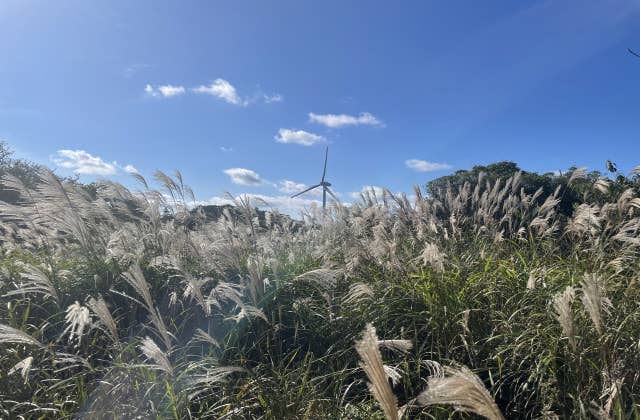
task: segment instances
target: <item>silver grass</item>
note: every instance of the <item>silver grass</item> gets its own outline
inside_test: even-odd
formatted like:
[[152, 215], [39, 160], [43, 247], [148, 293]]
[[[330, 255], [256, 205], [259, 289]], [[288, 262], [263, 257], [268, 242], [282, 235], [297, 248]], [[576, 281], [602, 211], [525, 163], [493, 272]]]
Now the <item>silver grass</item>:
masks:
[[63, 335], [67, 333], [69, 334], [69, 342], [76, 340], [78, 345], [79, 345], [84, 334], [85, 328], [90, 327], [91, 325], [91, 318], [89, 309], [81, 305], [76, 300], [76, 302], [68, 306], [66, 310], [65, 321], [67, 325], [63, 331]]
[[174, 290], [175, 291], [170, 292], [169, 297], [169, 305], [167, 305], [171, 308], [175, 306], [177, 304], [178, 300], [178, 292]]
[[422, 360], [420, 364], [429, 374], [428, 377], [445, 377], [445, 370], [443, 366], [439, 362], [432, 360]]
[[609, 193], [610, 181], [609, 181], [605, 179], [599, 179], [594, 183], [593, 188], [604, 194], [608, 194]]
[[346, 295], [342, 302], [347, 305], [351, 305], [361, 301], [368, 298], [372, 298], [374, 296], [374, 292], [368, 284], [358, 282], [351, 285]]
[[387, 349], [401, 353], [406, 353], [413, 348], [413, 344], [410, 340], [402, 339], [393, 339], [389, 340], [378, 340], [378, 347]]
[[254, 304], [257, 304], [259, 299], [264, 293], [264, 283], [262, 275], [262, 265], [257, 257], [252, 257], [247, 260], [248, 281], [246, 284], [251, 297]]
[[117, 329], [117, 325], [110, 312], [105, 301], [102, 296], [99, 296], [98, 299], [91, 298], [87, 303], [87, 305], [92, 312], [97, 316], [100, 322], [105, 329], [110, 338], [115, 344], [119, 343], [118, 333]]
[[337, 278], [341, 272], [339, 270], [327, 269], [321, 268], [323, 269], [318, 269], [307, 272], [300, 275], [295, 278], [296, 281], [306, 281], [311, 283], [322, 289], [332, 289], [336, 286], [337, 282]]
[[204, 374], [191, 374], [188, 381], [192, 388], [196, 389], [195, 391], [188, 394], [188, 399], [192, 400], [197, 396], [208, 390], [215, 385], [225, 381], [230, 374], [237, 373], [245, 373], [248, 371], [244, 368], [233, 366], [219, 366], [212, 368], [208, 368]]
[[640, 209], [640, 198], [636, 198], [638, 197], [634, 198], [629, 201], [629, 205], [635, 208], [636, 208]]
[[138, 264], [135, 264], [127, 271], [123, 275], [129, 285], [142, 297], [145, 307], [149, 313], [151, 322], [162, 339], [165, 346], [168, 351], [171, 351], [172, 347], [170, 334], [158, 310], [154, 305], [151, 295], [150, 286], [147, 282], [141, 269]]
[[149, 361], [156, 362], [152, 366], [169, 374], [173, 375], [174, 370], [167, 356], [153, 340], [149, 337], [145, 337], [141, 343], [138, 347], [147, 359]]
[[606, 388], [601, 396], [601, 399], [606, 397], [607, 399], [603, 407], [604, 411], [607, 415], [610, 415], [612, 408], [613, 404], [621, 389], [624, 381], [625, 380], [621, 378], [617, 378], [613, 381], [609, 380], [612, 384]]
[[203, 310], [206, 316], [211, 315], [211, 307], [206, 300], [202, 292], [202, 288], [211, 278], [197, 279], [195, 278], [188, 273], [186, 273], [184, 282], [185, 288], [183, 293], [183, 297], [191, 300], [195, 300], [198, 304]]
[[242, 294], [243, 286], [237, 284], [225, 282], [220, 282], [211, 290], [207, 299], [207, 304], [216, 306], [218, 309], [222, 309], [222, 304], [225, 302], [233, 302], [237, 305], [242, 305]]
[[391, 380], [392, 385], [394, 386], [398, 385], [402, 377], [402, 371], [400, 368], [392, 366], [387, 365], [383, 365], [384, 370], [389, 380]]
[[0, 343], [15, 344], [25, 344], [32, 345], [43, 348], [45, 346], [30, 335], [22, 331], [6, 325], [0, 323]]
[[444, 264], [445, 256], [440, 250], [436, 244], [432, 243], [427, 243], [424, 248], [420, 257], [421, 257], [423, 264], [432, 266], [437, 272], [442, 272], [444, 269]]
[[56, 352], [52, 360], [52, 364], [57, 368], [57, 372], [62, 372], [66, 370], [77, 368], [84, 368], [91, 369], [92, 367], [88, 360], [76, 354], [65, 353], [61, 352]]
[[362, 339], [356, 342], [356, 350], [360, 357], [361, 361], [360, 365], [365, 372], [369, 380], [369, 388], [375, 399], [380, 405], [388, 420], [399, 420], [398, 412], [397, 399], [394, 394], [388, 381], [378, 346], [379, 341], [374, 328], [372, 324], [367, 324], [364, 331]]
[[422, 392], [410, 405], [426, 406], [441, 405], [448, 405], [453, 407], [457, 411], [477, 414], [491, 420], [503, 420], [504, 418], [494, 400], [480, 379], [470, 370], [466, 366], [456, 367], [444, 367], [445, 377], [429, 377], [426, 391]]
[[162, 318], [158, 309], [154, 308], [150, 313], [150, 317], [151, 321], [156, 329], [157, 333], [159, 334], [163, 341], [163, 343], [168, 351], [172, 351], [172, 346], [171, 335], [168, 330]]
[[635, 192], [633, 188], [627, 188], [623, 193], [619, 195], [616, 204], [618, 208], [619, 213], [621, 214], [625, 213], [629, 206], [631, 201], [635, 197]]
[[573, 217], [569, 221], [566, 228], [567, 232], [568, 232], [580, 235], [588, 234], [595, 236], [600, 228], [602, 220], [600, 213], [600, 209], [597, 205], [581, 204], [575, 209]]
[[153, 301], [151, 295], [150, 289], [150, 285], [148, 284], [140, 267], [138, 264], [133, 264], [127, 272], [123, 273], [124, 278], [127, 282], [137, 293], [142, 298], [147, 310], [152, 311], [154, 307]]
[[262, 310], [253, 306], [244, 304], [240, 307], [240, 311], [237, 315], [226, 318], [227, 319], [235, 321], [237, 323], [244, 319], [259, 318], [263, 320], [268, 323], [269, 322], [267, 317]]
[[214, 346], [215, 347], [220, 348], [220, 345], [217, 340], [216, 340], [210, 335], [206, 332], [199, 328], [197, 328], [193, 336], [192, 341], [197, 342], [203, 342], [208, 343]]
[[17, 363], [8, 371], [8, 375], [11, 375], [19, 371], [23, 379], [25, 384], [28, 382], [28, 377], [31, 370], [31, 367], [34, 359], [33, 356], [30, 356]]
[[[18, 289], [8, 292], [3, 296], [10, 296], [33, 293], [40, 294], [46, 297], [52, 298], [56, 303], [59, 299], [59, 296], [51, 278], [53, 274], [53, 270], [48, 270], [43, 267], [39, 267], [28, 263], [18, 262], [16, 264], [20, 274], [20, 278], [24, 281], [19, 285]], [[64, 275], [65, 272], [59, 272], [58, 275]]]
[[208, 369], [204, 375], [192, 375], [191, 379], [193, 383], [198, 384], [203, 384], [210, 385], [219, 382], [225, 378], [229, 375], [233, 373], [244, 373], [248, 371], [244, 368], [233, 366], [221, 366], [217, 367]]
[[602, 335], [603, 329], [603, 313], [608, 313], [611, 307], [611, 303], [609, 299], [605, 297], [604, 292], [605, 287], [604, 282], [596, 273], [589, 273], [584, 275], [583, 279], [580, 284], [581, 298], [582, 303], [585, 310], [591, 319], [598, 333]]
[[577, 348], [573, 316], [572, 306], [575, 296], [575, 289], [571, 286], [567, 286], [565, 290], [557, 294], [553, 299], [553, 306], [555, 310], [557, 319], [562, 329], [563, 335], [568, 338], [570, 346], [574, 352]]
[[136, 172], [131, 174], [145, 189], [145, 190], [149, 190], [149, 187], [147, 182], [145, 178], [140, 174]]
[[568, 183], [571, 184], [578, 180], [583, 179], [586, 177], [586, 168], [584, 167], [579, 167], [572, 171], [572, 172], [569, 178]]

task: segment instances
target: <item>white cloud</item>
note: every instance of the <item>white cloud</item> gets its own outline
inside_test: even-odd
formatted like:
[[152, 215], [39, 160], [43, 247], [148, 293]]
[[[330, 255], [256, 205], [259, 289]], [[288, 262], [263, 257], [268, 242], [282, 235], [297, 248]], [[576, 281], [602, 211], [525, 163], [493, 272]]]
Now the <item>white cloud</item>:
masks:
[[266, 182], [257, 173], [249, 169], [241, 168], [232, 168], [222, 171], [229, 176], [231, 180], [234, 184], [245, 185], [251, 185], [255, 186], [264, 184]]
[[64, 168], [73, 170], [73, 173], [87, 175], [100, 175], [104, 176], [109, 175], [113, 175], [117, 173], [117, 165], [115, 162], [109, 163], [98, 157], [92, 155], [83, 150], [70, 150], [64, 149], [58, 151], [56, 156], [52, 157], [53, 162], [57, 165]]
[[145, 85], [145, 93], [151, 96], [156, 97], [172, 97], [181, 95], [187, 92], [183, 86], [163, 85], [157, 86], [155, 87], [149, 84]]
[[301, 130], [283, 129], [279, 129], [278, 134], [274, 137], [277, 142], [282, 143], [293, 143], [302, 145], [306, 146], [310, 146], [314, 144], [326, 141], [326, 138], [322, 136]]
[[284, 100], [283, 96], [280, 94], [272, 94], [274, 95], [263, 94], [263, 99], [265, 103], [268, 103], [281, 102]]
[[368, 112], [359, 113], [359, 117], [343, 114], [335, 115], [337, 114], [321, 114], [309, 113], [309, 121], [318, 123], [326, 126], [330, 128], [338, 128], [351, 125], [355, 126], [360, 125], [366, 125], [381, 126], [385, 125], [377, 118]]
[[294, 181], [288, 180], [280, 180], [278, 189], [279, 191], [288, 194], [294, 194], [299, 192], [307, 188], [307, 185], [303, 183], [298, 183]]
[[165, 97], [170, 97], [180, 95], [184, 93], [185, 93], [185, 88], [181, 86], [163, 85], [158, 87], [159, 92]]
[[[258, 89], [252, 96], [244, 97], [240, 95], [235, 87], [228, 81], [222, 78], [218, 78], [208, 85], [201, 85], [190, 89], [191, 92], [198, 94], [206, 94], [223, 100], [228, 103], [239, 106], [247, 106], [254, 103], [263, 102], [268, 104], [283, 101], [283, 95], [276, 93], [272, 94], [268, 94]], [[153, 97], [162, 97], [166, 98], [178, 96], [187, 93], [187, 89], [183, 86], [165, 85], [156, 85], [146, 84], [144, 90], [147, 95]]]
[[[290, 195], [296, 194], [304, 190], [309, 187], [308, 185], [285, 179], [280, 181], [277, 187], [280, 192]], [[321, 196], [322, 190], [321, 188], [316, 188], [304, 194], [306, 195]], [[335, 191], [334, 193], [339, 196]]]
[[245, 106], [249, 103], [247, 100], [241, 98], [238, 94], [235, 87], [226, 80], [219, 78], [208, 86], [202, 85], [192, 89], [196, 93], [207, 94], [222, 99], [231, 104]]
[[105, 176], [114, 175], [122, 170], [129, 173], [139, 173], [137, 169], [132, 165], [128, 164], [124, 166], [120, 166], [116, 161], [108, 162], [97, 156], [94, 156], [83, 150], [72, 150], [64, 149], [58, 151], [51, 159], [57, 166], [71, 170], [75, 173], [81, 175], [94, 175]]
[[416, 159], [410, 159], [405, 161], [406, 166], [409, 168], [419, 172], [425, 172], [452, 169], [451, 165], [444, 163], [437, 163]]
[[123, 170], [128, 173], [133, 174], [137, 174], [140, 172], [132, 165], [128, 164], [123, 167]]
[[220, 149], [221, 151], [226, 153], [228, 152], [232, 152], [233, 150], [233, 148], [229, 147], [221, 146]]

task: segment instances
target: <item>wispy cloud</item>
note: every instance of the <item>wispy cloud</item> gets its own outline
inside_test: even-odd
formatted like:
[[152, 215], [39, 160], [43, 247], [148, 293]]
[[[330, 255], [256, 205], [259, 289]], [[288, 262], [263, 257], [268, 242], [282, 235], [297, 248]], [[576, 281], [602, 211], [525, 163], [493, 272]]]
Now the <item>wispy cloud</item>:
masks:
[[283, 193], [288, 194], [294, 194], [303, 190], [308, 187], [305, 183], [300, 183], [293, 181], [284, 179], [279, 182], [278, 190]]
[[240, 97], [235, 87], [226, 80], [219, 78], [208, 86], [204, 85], [198, 86], [192, 90], [196, 93], [205, 94], [213, 96], [235, 105], [244, 106], [248, 105], [248, 101]]
[[283, 129], [279, 129], [278, 134], [274, 137], [277, 142], [282, 143], [290, 143], [299, 144], [305, 146], [311, 146], [317, 143], [325, 142], [326, 138], [322, 136], [302, 130]]
[[123, 74], [125, 78], [130, 78], [134, 76], [139, 72], [143, 70], [152, 67], [148, 64], [142, 63], [134, 63], [136, 64], [132, 64], [125, 68]]
[[281, 94], [273, 94], [271, 95], [267, 94], [263, 94], [263, 99], [265, 103], [270, 103], [281, 102], [285, 99], [284, 98]]
[[244, 168], [232, 168], [222, 171], [229, 176], [233, 184], [256, 186], [265, 184], [265, 180], [261, 178], [259, 174], [258, 174], [252, 170]]
[[218, 78], [208, 85], [201, 85], [193, 88], [187, 89], [183, 86], [166, 85], [156, 85], [146, 84], [144, 91], [148, 96], [162, 98], [167, 98], [182, 95], [191, 92], [197, 94], [209, 95], [233, 105], [244, 107], [256, 103], [261, 102], [269, 104], [283, 101], [283, 96], [277, 93], [269, 94], [265, 93], [261, 90], [257, 90], [252, 96], [243, 96], [239, 94], [237, 89], [228, 81], [222, 78]]
[[373, 115], [367, 112], [361, 112], [358, 116], [354, 116], [345, 114], [321, 114], [309, 113], [309, 121], [312, 122], [318, 123], [330, 128], [339, 128], [347, 126], [367, 125], [376, 126], [382, 126], [385, 124]]
[[51, 159], [57, 166], [71, 170], [75, 173], [81, 175], [91, 175], [108, 176], [117, 174], [121, 170], [130, 173], [138, 173], [138, 171], [134, 166], [129, 164], [122, 167], [116, 161], [108, 162], [97, 156], [94, 156], [83, 150], [74, 150], [64, 149], [58, 151]]
[[127, 164], [129, 165], [125, 165], [122, 169], [126, 172], [132, 174], [139, 174], [139, 171], [133, 165]]
[[165, 97], [165, 98], [178, 96], [184, 94], [186, 91], [184, 87], [182, 86], [165, 85], [153, 86], [148, 83], [145, 87], [145, 93], [150, 96], [155, 97]]
[[429, 162], [424, 160], [414, 159], [409, 159], [405, 161], [406, 166], [411, 169], [418, 172], [425, 172], [445, 170], [452, 169], [451, 165], [445, 163], [441, 163]]
[[232, 149], [234, 148], [230, 147], [221, 146], [220, 149], [221, 151], [226, 153], [231, 152], [234, 150]]

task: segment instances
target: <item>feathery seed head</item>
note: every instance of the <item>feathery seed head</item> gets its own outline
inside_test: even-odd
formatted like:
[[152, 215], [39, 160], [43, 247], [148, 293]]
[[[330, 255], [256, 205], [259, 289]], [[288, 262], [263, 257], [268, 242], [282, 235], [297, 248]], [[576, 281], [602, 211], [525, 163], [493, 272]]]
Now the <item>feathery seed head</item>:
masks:
[[371, 323], [366, 325], [362, 339], [356, 342], [356, 348], [361, 360], [361, 366], [369, 379], [369, 387], [373, 395], [380, 405], [388, 420], [399, 420], [398, 411], [397, 400], [388, 381], [387, 376], [378, 347], [379, 343], [375, 329]]

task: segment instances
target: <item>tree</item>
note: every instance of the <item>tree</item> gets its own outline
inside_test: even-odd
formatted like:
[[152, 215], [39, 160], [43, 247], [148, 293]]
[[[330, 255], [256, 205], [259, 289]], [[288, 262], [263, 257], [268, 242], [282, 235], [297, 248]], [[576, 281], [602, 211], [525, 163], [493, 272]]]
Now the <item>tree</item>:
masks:
[[[38, 172], [43, 169], [41, 165], [22, 159], [17, 159], [13, 158], [13, 152], [5, 141], [0, 141], [0, 178], [7, 174], [14, 176], [21, 180], [28, 188], [33, 188], [37, 185], [39, 178]], [[16, 193], [5, 188], [0, 181], [0, 201], [14, 203], [18, 198]]]
[[473, 188], [477, 184], [479, 175], [483, 173], [482, 187], [488, 180], [492, 185], [499, 179], [503, 181], [521, 172], [520, 185], [528, 195], [533, 195], [538, 189], [542, 188], [543, 192], [540, 196], [539, 200], [552, 194], [559, 185], [563, 190], [559, 207], [560, 213], [567, 215], [571, 214], [575, 205], [584, 202], [595, 181], [600, 178], [602, 174], [596, 170], [586, 173], [584, 178], [577, 179], [569, 183], [572, 173], [578, 168], [572, 167], [565, 173], [546, 173], [542, 174], [522, 170], [515, 162], [503, 161], [483, 166], [475, 166], [469, 170], [460, 170], [452, 174], [432, 180], [426, 186], [427, 193], [433, 198], [441, 200], [449, 187], [455, 190], [460, 189], [467, 181]]

